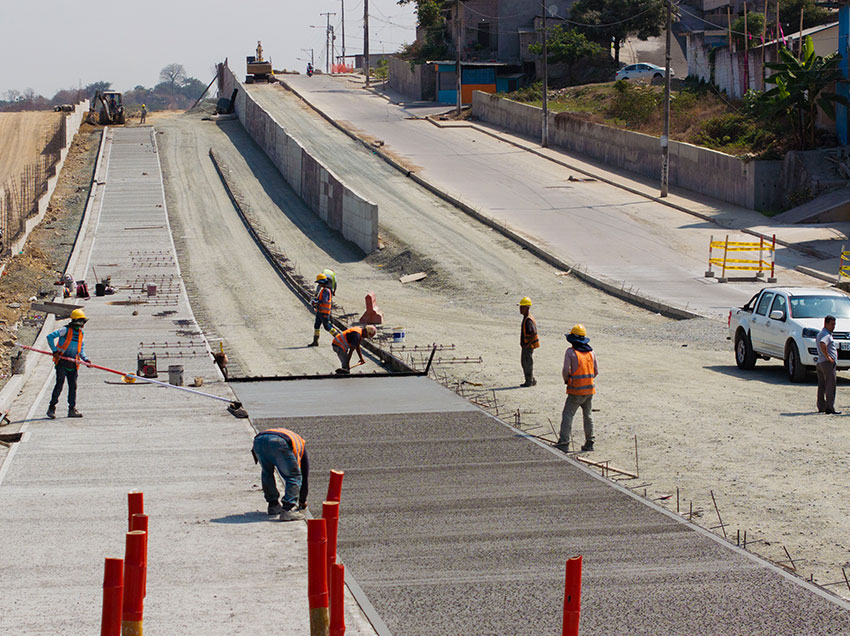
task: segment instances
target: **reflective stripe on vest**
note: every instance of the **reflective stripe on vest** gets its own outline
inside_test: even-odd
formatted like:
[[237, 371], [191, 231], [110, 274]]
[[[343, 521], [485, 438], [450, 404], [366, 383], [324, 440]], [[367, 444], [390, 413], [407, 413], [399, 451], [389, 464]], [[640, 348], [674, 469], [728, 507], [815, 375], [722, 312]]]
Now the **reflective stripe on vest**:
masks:
[[[66, 334], [62, 342], [58, 347], [57, 352], [60, 356], [70, 357], [67, 351], [71, 344], [73, 339], [73, 330], [71, 327], [67, 327]], [[79, 330], [79, 336], [77, 340], [77, 349], [75, 357], [78, 357], [82, 349], [83, 335], [82, 330]], [[59, 364], [60, 360], [54, 359], [55, 364]], [[79, 369], [79, 363], [77, 363], [75, 368]]]
[[362, 327], [352, 327], [342, 332], [337, 334], [334, 338], [332, 345], [338, 347], [344, 351], [344, 352], [348, 352], [350, 347], [347, 340], [347, 334], [354, 332], [359, 333], [362, 339]]
[[332, 303], [332, 291], [326, 287], [322, 287], [319, 291], [317, 299], [317, 313], [329, 315], [331, 313]]
[[591, 395], [595, 394], [594, 378], [594, 360], [592, 352], [582, 352], [576, 350], [577, 367], [574, 372], [570, 375], [567, 387], [567, 394], [574, 395]]
[[[521, 327], [521, 348], [535, 349], [540, 346], [538, 334], [536, 328], [536, 323], [533, 316], [529, 315], [524, 318]], [[526, 327], [529, 320], [535, 328], [534, 333], [529, 334]]]
[[304, 453], [305, 445], [305, 440], [297, 434], [287, 429], [269, 429], [259, 434], [273, 434], [288, 439], [300, 467], [302, 457]]

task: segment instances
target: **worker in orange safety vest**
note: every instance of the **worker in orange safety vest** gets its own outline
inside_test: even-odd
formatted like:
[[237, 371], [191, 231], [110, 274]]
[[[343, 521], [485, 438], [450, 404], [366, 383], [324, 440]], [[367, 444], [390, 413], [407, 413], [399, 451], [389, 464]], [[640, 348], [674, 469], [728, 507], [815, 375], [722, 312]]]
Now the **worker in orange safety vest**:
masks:
[[[47, 411], [47, 418], [55, 419], [55, 410], [64, 385], [66, 380], [68, 385], [68, 417], [77, 418], [84, 417], [76, 408], [76, 395], [79, 361], [89, 361], [85, 353], [83, 342], [84, 338], [83, 329], [87, 319], [83, 310], [78, 308], [71, 312], [71, 321], [68, 325], [47, 335], [47, 340], [50, 348], [54, 355], [54, 360], [56, 376], [55, 384]], [[60, 356], [74, 359], [74, 361], [60, 359]]]
[[336, 336], [339, 332], [336, 328], [332, 326], [330, 319], [333, 301], [333, 280], [324, 273], [319, 273], [316, 278], [317, 288], [315, 296], [311, 301], [311, 305], [315, 308], [316, 314], [314, 325], [314, 337], [312, 342], [307, 345], [309, 347], [316, 347], [319, 343], [320, 327], [324, 327], [332, 336]]
[[598, 366], [596, 356], [591, 347], [584, 326], [577, 323], [565, 337], [572, 346], [565, 353], [562, 375], [567, 388], [567, 397], [563, 410], [559, 437], [556, 447], [566, 452], [569, 448], [573, 417], [580, 406], [582, 410], [585, 438], [581, 451], [594, 451], [594, 439], [592, 413], [592, 397], [596, 393], [595, 380], [598, 374]]
[[519, 386], [524, 387], [530, 387], [538, 384], [533, 374], [533, 351], [540, 346], [539, 337], [535, 319], [530, 312], [532, 302], [529, 297], [523, 297], [519, 303], [520, 312], [523, 316], [520, 333], [521, 359], [521, 364], [524, 374], [524, 383]]
[[[301, 511], [306, 507], [308, 492], [309, 464], [305, 440], [299, 435], [290, 430], [282, 428], [264, 430], [255, 436], [252, 448], [252, 454], [256, 463], [261, 465], [261, 481], [265, 499], [268, 503], [268, 515], [279, 515], [279, 521], [291, 521], [302, 520], [306, 517]], [[276, 483], [275, 470], [279, 473], [285, 485], [285, 491], [282, 500]]]
[[356, 351], [360, 360], [360, 365], [365, 363], [361, 349], [361, 343], [363, 338], [371, 338], [375, 336], [377, 332], [376, 326], [368, 325], [364, 327], [355, 326], [337, 334], [332, 342], [332, 346], [340, 361], [341, 367], [334, 372], [339, 375], [348, 375], [350, 372], [350, 361], [352, 354]]

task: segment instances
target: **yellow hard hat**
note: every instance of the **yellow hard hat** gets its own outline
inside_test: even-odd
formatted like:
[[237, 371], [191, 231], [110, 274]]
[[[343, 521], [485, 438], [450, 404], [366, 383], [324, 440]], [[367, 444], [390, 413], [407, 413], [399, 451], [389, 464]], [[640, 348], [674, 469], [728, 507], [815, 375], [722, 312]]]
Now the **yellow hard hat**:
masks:
[[532, 306], [532, 302], [530, 298], [528, 297], [524, 297], [519, 301], [519, 306]]
[[319, 273], [316, 278], [316, 282], [323, 281], [321, 280], [326, 280], [327, 276], [325, 274], [321, 273]]
[[581, 324], [577, 324], [572, 327], [570, 334], [572, 335], [582, 337], [586, 337], [586, 331], [585, 327]]
[[70, 317], [73, 320], [88, 320], [82, 309], [76, 309], [71, 312]]

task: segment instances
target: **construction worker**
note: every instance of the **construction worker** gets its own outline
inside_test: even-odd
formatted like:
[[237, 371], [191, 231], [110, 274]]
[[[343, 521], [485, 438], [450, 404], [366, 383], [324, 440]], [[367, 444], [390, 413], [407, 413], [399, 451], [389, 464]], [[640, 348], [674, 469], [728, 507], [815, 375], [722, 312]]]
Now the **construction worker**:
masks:
[[[281, 428], [265, 430], [254, 437], [252, 452], [255, 462], [261, 465], [261, 482], [265, 498], [268, 503], [268, 515], [279, 515], [279, 521], [290, 521], [301, 520], [305, 518], [301, 510], [307, 507], [309, 463], [304, 439], [292, 431]], [[276, 484], [275, 468], [285, 483], [285, 490], [282, 501]]]
[[[84, 350], [84, 337], [83, 328], [87, 319], [82, 309], [74, 309], [71, 314], [71, 321], [68, 325], [48, 334], [47, 339], [50, 348], [54, 355], [56, 378], [47, 413], [47, 417], [55, 420], [55, 410], [66, 379], [68, 386], [68, 417], [79, 418], [84, 417], [76, 408], [76, 395], [79, 361], [89, 362]], [[60, 359], [60, 356], [74, 359], [74, 361]]]
[[556, 447], [566, 452], [569, 448], [573, 418], [578, 408], [582, 408], [585, 439], [581, 451], [594, 451], [594, 440], [592, 414], [592, 398], [595, 393], [594, 379], [598, 374], [598, 367], [596, 357], [589, 343], [584, 325], [576, 324], [566, 336], [572, 346], [565, 353], [562, 375], [567, 388], [567, 397], [563, 410], [559, 437]]
[[530, 387], [537, 384], [536, 380], [533, 375], [533, 351], [540, 346], [538, 332], [535, 319], [530, 312], [532, 302], [529, 297], [523, 297], [519, 303], [520, 312], [523, 317], [521, 325], [520, 341], [521, 351], [521, 364], [525, 380], [521, 387]]
[[146, 106], [147, 105], [143, 104], [141, 105], [140, 124], [144, 124], [146, 121]]
[[337, 293], [337, 281], [335, 272], [331, 269], [327, 268], [321, 272], [330, 280], [330, 285], [332, 293], [335, 294]]
[[364, 327], [352, 327], [336, 335], [332, 343], [332, 347], [341, 362], [341, 367], [334, 372], [340, 375], [348, 375], [350, 372], [350, 360], [355, 350], [359, 356], [360, 364], [365, 364], [360, 345], [363, 338], [373, 338], [377, 332], [376, 326], [368, 325]]
[[319, 343], [320, 327], [324, 327], [332, 336], [337, 336], [338, 330], [331, 325], [330, 318], [333, 300], [332, 280], [323, 273], [319, 273], [316, 279], [317, 287], [315, 296], [311, 301], [311, 305], [315, 308], [316, 316], [314, 323], [314, 336], [313, 340], [307, 347], [316, 347]]

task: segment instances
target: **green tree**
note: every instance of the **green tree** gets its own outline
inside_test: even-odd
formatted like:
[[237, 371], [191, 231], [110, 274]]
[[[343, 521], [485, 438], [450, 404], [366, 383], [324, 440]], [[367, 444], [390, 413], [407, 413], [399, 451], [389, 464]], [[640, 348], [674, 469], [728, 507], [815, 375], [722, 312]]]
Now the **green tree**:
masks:
[[[763, 32], [765, 21], [764, 15], [760, 13], [748, 13], [746, 23], [746, 32], [751, 36], [749, 46], [753, 47], [761, 44], [761, 37]], [[732, 22], [731, 28], [736, 45], [739, 49], [744, 47], [744, 35], [745, 29], [744, 22], [744, 17], [740, 16]]]
[[[779, 10], [780, 16], [780, 21], [786, 34], [795, 33], [799, 30], [801, 8], [803, 11], [803, 28], [805, 29], [824, 24], [837, 19], [837, 13], [816, 5], [816, 0], [782, 0]], [[773, 19], [775, 22], [775, 13], [773, 13]]]
[[[548, 63], [564, 63], [567, 67], [569, 84], [573, 84], [573, 67], [579, 60], [597, 55], [605, 51], [598, 43], [589, 41], [586, 35], [574, 29], [565, 28], [561, 25], [557, 25], [549, 32], [547, 40], [548, 50]], [[542, 42], [530, 44], [529, 51], [534, 54], [542, 56], [543, 50]]]
[[839, 67], [839, 55], [835, 53], [825, 57], [816, 55], [811, 37], [807, 36], [803, 42], [801, 60], [798, 60], [786, 47], [780, 48], [780, 61], [765, 65], [776, 72], [766, 79], [766, 83], [775, 84], [774, 88], [764, 92], [760, 98], [764, 105], [764, 112], [767, 117], [784, 117], [795, 133], [797, 145], [800, 149], [810, 148], [816, 146], [816, 122], [818, 107], [830, 118], [835, 119], [835, 103], [850, 105], [847, 99], [827, 90], [842, 76]]
[[619, 53], [621, 45], [629, 37], [636, 37], [641, 40], [659, 36], [664, 28], [666, 21], [666, 0], [579, 0], [573, 6], [570, 16], [571, 21], [579, 24], [578, 28], [592, 40], [606, 46], [613, 43], [615, 54], [615, 61], [619, 64]]

